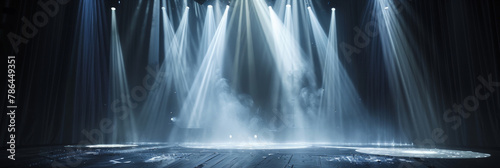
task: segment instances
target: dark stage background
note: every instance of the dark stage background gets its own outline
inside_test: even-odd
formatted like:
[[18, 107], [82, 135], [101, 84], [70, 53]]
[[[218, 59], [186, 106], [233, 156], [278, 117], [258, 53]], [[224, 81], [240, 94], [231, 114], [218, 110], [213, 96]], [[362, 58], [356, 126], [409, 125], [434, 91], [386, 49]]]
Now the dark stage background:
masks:
[[[18, 111], [16, 117], [16, 146], [22, 147], [63, 144], [75, 144], [86, 138], [85, 132], [99, 127], [99, 121], [103, 118], [112, 116], [109, 111], [109, 67], [111, 6], [117, 6], [117, 21], [120, 34], [129, 86], [140, 85], [144, 76], [148, 73], [145, 68], [148, 62], [149, 37], [151, 12], [139, 13], [139, 20], [133, 25], [131, 19], [136, 8], [147, 10], [153, 6], [152, 2], [139, 5], [139, 1], [85, 1], [71, 0], [66, 4], [60, 5], [58, 13], [48, 19], [48, 23], [38, 29], [33, 38], [29, 38], [26, 44], [19, 44], [17, 53], [13, 48], [7, 35], [11, 33], [22, 34], [23, 16], [31, 21], [34, 14], [42, 9], [33, 0], [1, 0], [0, 5], [0, 44], [4, 65], [8, 55], [16, 55], [16, 80]], [[428, 70], [434, 98], [439, 107], [436, 111], [442, 114], [456, 102], [461, 102], [468, 96], [474, 94], [476, 85], [481, 84], [477, 77], [492, 75], [493, 81], [500, 81], [498, 62], [500, 51], [500, 1], [496, 0], [407, 0], [410, 10], [402, 13], [407, 23], [407, 34], [414, 37], [417, 58]], [[349, 73], [363, 102], [368, 108], [370, 117], [388, 123], [396, 123], [392, 106], [394, 101], [389, 92], [382, 54], [380, 39], [375, 36], [369, 46], [352, 56], [352, 61], [346, 61], [340, 52], [340, 58]], [[484, 147], [500, 147], [500, 88], [497, 87], [488, 99], [480, 102], [479, 109], [467, 119], [462, 120], [462, 126], [456, 130], [451, 129], [452, 124], [444, 122], [441, 114], [436, 115], [448, 138], [441, 146]], [[353, 44], [356, 33], [353, 28], [363, 26], [371, 19], [367, 11], [369, 0], [322, 0], [314, 1], [317, 16], [326, 31], [328, 30], [331, 7], [337, 8], [337, 21], [338, 41]], [[259, 86], [265, 86], [268, 76], [262, 75], [259, 80], [243, 82], [235, 86], [240, 91], [253, 97], [256, 102], [266, 103], [265, 87], [258, 92], [250, 92], [246, 84], [253, 82]], [[171, 124], [165, 124], [158, 127], [158, 133], [148, 136], [149, 141], [163, 142], [170, 132], [160, 132], [174, 126]], [[4, 143], [8, 140], [7, 126], [9, 117], [3, 113], [0, 117], [1, 125], [0, 134]], [[2, 89], [0, 95], [7, 95], [6, 82], [2, 82]], [[263, 63], [258, 74], [265, 74], [267, 64]], [[6, 96], [1, 96], [0, 101], [5, 111]], [[1, 72], [3, 79], [8, 75], [5, 67]], [[177, 114], [179, 107], [172, 106], [170, 110]], [[404, 137], [411, 137], [412, 131], [406, 131]], [[174, 26], [179, 25], [179, 20], [173, 19]], [[168, 9], [177, 9], [176, 5], [169, 5]], [[178, 16], [177, 12], [171, 12], [168, 16]], [[85, 46], [94, 50], [83, 50], [81, 46]], [[194, 18], [189, 25], [196, 25]], [[196, 31], [196, 26], [191, 26], [192, 31]], [[312, 43], [303, 39], [302, 43]], [[176, 104], [174, 99], [169, 103]], [[7, 145], [2, 143], [3, 149]]]

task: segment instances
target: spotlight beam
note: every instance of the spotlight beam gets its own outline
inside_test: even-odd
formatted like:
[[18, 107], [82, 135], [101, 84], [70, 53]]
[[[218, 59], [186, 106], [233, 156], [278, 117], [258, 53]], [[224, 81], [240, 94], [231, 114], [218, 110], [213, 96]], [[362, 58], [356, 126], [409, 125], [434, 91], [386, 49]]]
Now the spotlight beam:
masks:
[[[192, 85], [187, 98], [182, 107], [180, 116], [176, 124], [179, 128], [200, 129], [205, 136], [203, 136], [203, 141], [210, 141], [217, 140], [221, 141], [228, 140], [228, 135], [230, 135], [230, 140], [245, 139], [242, 135], [251, 135], [245, 131], [247, 126], [240, 116], [249, 113], [235, 96], [229, 88], [227, 83], [223, 76], [221, 69], [225, 53], [226, 36], [226, 32], [228, 13], [229, 8], [226, 9], [213, 37]], [[191, 140], [190, 134], [185, 134], [184, 139]], [[179, 136], [178, 134], [172, 136]]]
[[189, 41], [188, 28], [189, 20], [188, 22], [189, 16], [189, 11], [186, 9], [183, 15], [179, 26], [176, 32], [175, 36], [167, 54], [172, 58], [171, 71], [173, 75], [173, 79], [177, 94], [176, 94], [179, 102], [183, 102], [189, 90], [191, 83], [192, 79], [191, 75], [190, 66], [187, 62], [187, 56], [189, 49]]
[[173, 76], [172, 72], [174, 59], [170, 53], [170, 48], [176, 39], [175, 34], [175, 30], [173, 27], [172, 23], [168, 17], [166, 10], [162, 10], [163, 34], [164, 45], [163, 48], [165, 51], [164, 60], [160, 67], [152, 66], [147, 67], [147, 72], [153, 75], [149, 80], [154, 80], [147, 83], [152, 83], [151, 89], [147, 96], [141, 112], [141, 122], [146, 123], [144, 129], [145, 130], [140, 133], [149, 136], [158, 134], [158, 127], [166, 127], [169, 122], [165, 122], [165, 118], [173, 118], [172, 114], [167, 112], [173, 109], [167, 104], [171, 103], [170, 95], [174, 92], [173, 81]]
[[429, 78], [422, 62], [417, 60], [415, 53], [418, 52], [418, 47], [409, 35], [405, 33], [408, 29], [400, 15], [396, 13], [396, 10], [387, 10], [390, 9], [397, 9], [392, 1], [388, 0], [376, 0], [374, 9], [380, 21], [378, 27], [380, 31], [381, 42], [383, 51], [384, 61], [386, 65], [386, 71], [389, 78], [389, 82], [392, 94], [396, 102], [395, 105], [398, 112], [398, 121], [404, 131], [411, 131], [411, 135], [415, 135], [414, 139], [419, 138], [424, 138], [429, 135], [432, 135], [432, 130], [439, 127], [435, 114], [437, 109], [431, 94], [432, 92], [428, 85]]
[[[123, 54], [122, 51], [121, 44], [116, 22], [116, 14], [114, 10], [112, 12], [111, 38], [110, 61], [110, 78], [111, 98], [111, 106], [115, 116], [114, 118], [114, 122], [118, 126], [117, 130], [113, 132], [112, 137], [112, 142], [114, 143], [118, 142], [118, 139], [132, 141], [137, 141], [137, 134], [135, 121], [135, 117], [132, 110], [133, 104], [130, 100], [130, 94], [128, 84], [126, 69], [124, 66]], [[129, 121], [127, 122], [121, 121], [121, 119], [125, 119]], [[122, 108], [116, 109], [117, 106]], [[118, 136], [124, 136], [120, 138]]]
[[202, 60], [206, 53], [210, 44], [215, 33], [216, 29], [214, 14], [213, 8], [212, 5], [208, 5], [204, 23], [203, 31], [199, 49], [198, 54], [198, 65], [200, 65]]
[[159, 63], [159, 54], [160, 46], [159, 48], [160, 22], [160, 1], [158, 0], [154, 0], [153, 3], [152, 20], [151, 25], [149, 46], [148, 59], [148, 64], [151, 66], [158, 65]]
[[[319, 131], [324, 128], [334, 128], [329, 130], [334, 136], [328, 137], [331, 141], [344, 143], [346, 138], [351, 136], [350, 134], [354, 132], [370, 134], [370, 132], [364, 112], [363, 104], [358, 100], [359, 96], [350, 78], [339, 59], [338, 54], [337, 32], [336, 25], [335, 11], [332, 11], [329, 33], [328, 37], [319, 23], [313, 10], [308, 10], [309, 19], [311, 23], [311, 30], [313, 31], [315, 44], [318, 52], [320, 62], [320, 66], [322, 70], [322, 90], [318, 112], [317, 116], [314, 117], [320, 119], [317, 123], [316, 127]], [[348, 122], [354, 118], [359, 122]]]
[[290, 136], [300, 140], [305, 138], [303, 129], [306, 125], [305, 108], [293, 100], [300, 100], [299, 94], [300, 96], [302, 82], [307, 80], [307, 75], [311, 70], [311, 68], [302, 57], [302, 51], [300, 46], [286, 27], [273, 10], [274, 9], [268, 7], [264, 1], [260, 0], [251, 1], [255, 7], [257, 17], [266, 39], [270, 47], [277, 71], [280, 89], [275, 94], [282, 98], [278, 100], [273, 100], [276, 109], [282, 109], [281, 112], [283, 113], [282, 117], [288, 119], [289, 125], [293, 125], [297, 130]]

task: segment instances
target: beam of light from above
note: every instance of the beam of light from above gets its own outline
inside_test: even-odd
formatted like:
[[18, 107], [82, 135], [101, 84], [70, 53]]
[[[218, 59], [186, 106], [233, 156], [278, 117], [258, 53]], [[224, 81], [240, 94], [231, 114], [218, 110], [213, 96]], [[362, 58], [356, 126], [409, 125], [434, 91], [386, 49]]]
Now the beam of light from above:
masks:
[[[273, 52], [272, 54], [278, 71], [279, 80], [281, 84], [281, 101], [277, 107], [279, 109], [283, 109], [282, 111], [285, 118], [291, 120], [289, 124], [296, 128], [295, 135], [291, 135], [291, 136], [303, 141], [306, 136], [303, 130], [307, 125], [304, 114], [304, 108], [299, 105], [296, 101], [298, 101], [301, 90], [301, 82], [305, 74], [304, 73], [308, 67], [303, 63], [306, 62], [302, 59], [299, 45], [290, 32], [290, 28], [285, 26], [276, 14], [272, 8], [269, 8], [270, 23], [272, 27], [268, 27], [272, 33], [272, 40], [268, 43], [274, 45]], [[290, 11], [290, 8], [286, 8], [285, 11]]]
[[[302, 57], [302, 51], [298, 42], [278, 17], [271, 7], [266, 9], [266, 3], [261, 0], [251, 1], [255, 7], [257, 18], [271, 50], [271, 54], [275, 63], [279, 84], [279, 89], [275, 89], [273, 94], [277, 100], [273, 100], [275, 109], [281, 109], [282, 115], [283, 118], [287, 118], [287, 125], [296, 130], [293, 133], [287, 136], [296, 140], [301, 141], [307, 138], [304, 134], [307, 126], [305, 112], [309, 108], [297, 102], [303, 99], [302, 95], [306, 95], [302, 89], [302, 85], [304, 81], [308, 81], [306, 75], [313, 70]], [[310, 101], [306, 99], [305, 102]], [[290, 8], [285, 9], [289, 10]]]
[[153, 8], [151, 25], [149, 46], [148, 59], [148, 65], [151, 66], [158, 66], [159, 62], [159, 53], [160, 49], [159, 45], [160, 41], [159, 37], [160, 33], [160, 13], [161, 11], [159, 10], [160, 4], [160, 0], [154, 0], [153, 3]]
[[286, 29], [290, 32], [290, 34], [294, 40], [297, 40], [298, 37], [294, 36], [295, 35], [294, 32], [294, 25], [293, 25], [294, 23], [292, 14], [292, 10], [290, 8], [286, 8], [284, 17], [283, 21], [284, 19], [284, 25]]
[[[369, 128], [367, 123], [366, 112], [361, 101], [359, 100], [359, 96], [355, 87], [339, 59], [338, 52], [337, 35], [335, 11], [332, 11], [330, 25], [329, 36], [327, 36], [312, 10], [307, 10], [310, 20], [315, 42], [319, 57], [321, 69], [323, 73], [322, 82], [321, 99], [317, 115], [314, 117], [319, 119], [316, 126], [316, 130], [322, 130], [326, 128], [331, 134], [331, 136], [321, 137], [317, 137], [317, 139], [338, 143], [357, 142], [362, 142], [373, 134], [366, 128]], [[362, 135], [366, 136], [365, 138], [353, 136], [356, 135]]]
[[[131, 18], [127, 18], [127, 22], [131, 24], [125, 32], [121, 39], [123, 40], [122, 45], [125, 46], [133, 46], [139, 48], [146, 48], [149, 46], [145, 44], [137, 44], [137, 39], [128, 39], [131, 37], [138, 36], [140, 41], [147, 41], [150, 36], [148, 29], [150, 29], [150, 24], [148, 21], [151, 19], [147, 19], [151, 14], [152, 10], [149, 6], [150, 1], [141, 0], [137, 2], [137, 6], [134, 10]], [[128, 54], [135, 55], [144, 55], [143, 50], [134, 50], [133, 52], [129, 51], [126, 55]]]
[[[184, 133], [184, 137], [179, 137], [179, 133], [171, 134], [171, 138], [182, 138], [184, 142], [188, 141], [209, 142], [215, 141], [222, 142], [232, 140], [244, 140], [250, 134], [246, 132], [246, 126], [245, 121], [248, 111], [234, 95], [232, 90], [228, 86], [226, 79], [222, 75], [222, 66], [225, 53], [226, 37], [226, 30], [228, 14], [228, 9], [226, 9], [214, 35], [211, 41], [205, 56], [192, 85], [187, 98], [182, 107], [181, 112], [176, 125], [179, 129], [186, 128], [193, 130], [199, 130], [199, 132]], [[233, 138], [228, 138], [229, 134]]]
[[[182, 106], [183, 101], [187, 95], [189, 85], [191, 84], [190, 81], [189, 67], [186, 61], [188, 46], [188, 33], [187, 29], [188, 25], [188, 10], [185, 10], [184, 12], [177, 31], [175, 31], [172, 23], [167, 14], [167, 10], [162, 10], [163, 26], [163, 48], [165, 51], [164, 60], [159, 68], [153, 66], [148, 69], [148, 73], [155, 75], [149, 79], [154, 81], [151, 88], [156, 89], [150, 92], [145, 102], [141, 112], [141, 119], [142, 123], [146, 123], [144, 131], [140, 133], [150, 136], [155, 134], [164, 138], [169, 136], [167, 135], [158, 134], [165, 131], [157, 128], [159, 127], [166, 127], [170, 123], [165, 121], [166, 118], [173, 118], [173, 114], [167, 112], [175, 110], [172, 108], [174, 100], [170, 99], [171, 95], [175, 96], [179, 106]], [[154, 73], [157, 69], [158, 73]]]
[[256, 60], [257, 55], [255, 49], [255, 41], [254, 39], [256, 35], [253, 33], [253, 29], [254, 25], [251, 20], [251, 15], [253, 11], [251, 10], [250, 1], [237, 1], [234, 5], [233, 11], [228, 23], [229, 31], [233, 30], [237, 35], [233, 39], [235, 40], [228, 43], [235, 43], [232, 64], [231, 87], [236, 88], [243, 85], [248, 85], [248, 89], [250, 94], [258, 92], [257, 91], [255, 84], [258, 75], [256, 72], [257, 67]]
[[[71, 51], [72, 56], [67, 60], [72, 60], [67, 64], [75, 67], [68, 72], [60, 72], [69, 74], [67, 84], [74, 90], [66, 90], [68, 95], [67, 99], [73, 100], [65, 106], [65, 110], [71, 111], [71, 114], [65, 112], [62, 117], [64, 120], [68, 119], [62, 127], [60, 131], [42, 128], [41, 134], [61, 134], [59, 138], [63, 138], [62, 134], [63, 130], [74, 130], [69, 132], [69, 139], [75, 143], [81, 141], [84, 137], [81, 130], [94, 127], [93, 123], [98, 122], [101, 118], [113, 115], [107, 108], [103, 108], [108, 104], [109, 94], [109, 78], [108, 74], [109, 51], [106, 49], [108, 45], [103, 36], [108, 32], [108, 23], [105, 21], [103, 13], [107, 13], [109, 9], [102, 1], [80, 1], [76, 3], [78, 7], [76, 13], [74, 32], [74, 39]], [[56, 124], [51, 120], [39, 120], [44, 127]], [[45, 143], [43, 138], [36, 142]], [[50, 141], [54, 141], [58, 138], [53, 137]], [[51, 102], [51, 99], [46, 100]], [[60, 49], [53, 49], [55, 51]]]
[[216, 26], [213, 9], [211, 5], [209, 5], [207, 9], [207, 12], [205, 18], [203, 30], [198, 53], [198, 59], [197, 64], [200, 65], [202, 60], [205, 55], [214, 35], [215, 34]]
[[[135, 121], [135, 117], [132, 110], [135, 105], [131, 101], [126, 72], [124, 64], [122, 49], [116, 21], [116, 15], [115, 11], [112, 11], [111, 26], [111, 32], [110, 67], [110, 76], [111, 98], [110, 96], [111, 104], [111, 110], [115, 113], [114, 122], [117, 128], [113, 133], [112, 138], [113, 144], [119, 141], [122, 142], [133, 141], [133, 142], [137, 141], [136, 126]], [[128, 122], [122, 121], [124, 120]], [[122, 108], [115, 108], [120, 107]]]
[[217, 25], [220, 21], [222, 17], [223, 13], [223, 8], [220, 7], [224, 5], [221, 4], [221, 1], [217, 0], [218, 1], [214, 1], [213, 7], [214, 13], [215, 22]]
[[398, 121], [402, 129], [412, 135], [412, 139], [426, 138], [430, 135], [433, 135], [432, 130], [439, 127], [436, 116], [436, 109], [442, 109], [436, 107], [435, 103], [429, 83], [432, 83], [429, 78], [425, 69], [426, 65], [415, 56], [418, 54], [418, 47], [412, 39], [411, 35], [407, 33], [408, 29], [401, 15], [395, 10], [383, 10], [386, 9], [397, 9], [396, 4], [389, 0], [375, 0], [374, 9], [379, 21], [378, 29], [380, 30], [380, 35], [385, 65], [392, 94], [394, 98], [398, 115]]
[[170, 60], [170, 65], [171, 69], [168, 73], [172, 73], [175, 90], [178, 102], [182, 103], [186, 97], [192, 82], [192, 76], [193, 72], [191, 71], [192, 67], [187, 61], [190, 50], [189, 40], [190, 38], [190, 33], [188, 30], [189, 26], [189, 10], [185, 10], [182, 17], [181, 21], [169, 48], [166, 52], [166, 56], [165, 60]]
[[[327, 36], [325, 32], [316, 17], [313, 11], [312, 10], [308, 10], [308, 14], [311, 26], [315, 43], [320, 60], [320, 65], [321, 67], [325, 67], [324, 63], [325, 63], [326, 52], [327, 46], [326, 46], [329, 41]], [[332, 12], [333, 17], [334, 16], [334, 12]], [[332, 21], [336, 21], [333, 19], [332, 17]]]
[[[312, 38], [309, 32], [311, 32], [311, 27], [309, 24], [308, 10], [305, 6], [312, 4], [312, 0], [306, 0], [302, 1], [287, 1], [292, 7], [288, 9], [291, 10], [291, 15], [290, 22], [292, 26], [290, 28], [290, 32], [296, 40], [300, 42], [300, 46], [302, 47], [303, 53], [307, 58], [306, 59], [307, 62], [313, 63], [315, 59], [314, 57], [313, 46], [309, 43], [312, 39]], [[315, 73], [313, 78], [317, 78]], [[314, 84], [314, 87], [317, 87], [316, 84]], [[281, 10], [285, 11], [287, 9], [283, 9]], [[287, 21], [285, 18], [285, 24]], [[306, 31], [308, 33], [302, 33]], [[281, 11], [278, 12], [281, 13]]]

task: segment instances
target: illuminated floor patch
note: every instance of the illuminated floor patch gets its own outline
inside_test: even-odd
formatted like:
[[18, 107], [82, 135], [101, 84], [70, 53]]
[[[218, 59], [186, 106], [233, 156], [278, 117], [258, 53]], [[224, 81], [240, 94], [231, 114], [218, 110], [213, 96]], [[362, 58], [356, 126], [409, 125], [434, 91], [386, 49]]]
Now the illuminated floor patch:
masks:
[[297, 149], [310, 147], [311, 146], [306, 144], [292, 143], [240, 143], [235, 144], [225, 143], [227, 144], [219, 143], [210, 143], [206, 144], [196, 143], [187, 143], [180, 145], [180, 146], [188, 148], [209, 149]]
[[408, 148], [360, 148], [355, 151], [362, 153], [377, 155], [381, 155], [399, 157], [427, 158], [451, 159], [456, 159], [477, 158], [485, 158], [490, 156], [490, 154], [476, 152], [468, 151], [451, 150], [437, 149], [430, 149]]
[[83, 147], [88, 148], [118, 148], [131, 147], [135, 147], [139, 145], [129, 144], [97, 144], [93, 145], [68, 145], [64, 147], [75, 147], [79, 148]]
[[[383, 155], [361, 154], [355, 150], [368, 149], [376, 150], [393, 149], [405, 150], [404, 154], [423, 153], [427, 155], [450, 152], [461, 152], [449, 150], [428, 150], [422, 151], [408, 147], [361, 147], [321, 146], [312, 144], [290, 143], [286, 145], [273, 143], [252, 143], [255, 145], [236, 145], [249, 148], [233, 150], [230, 145], [225, 145], [226, 149], [216, 149], [216, 147], [223, 147], [223, 144], [216, 145], [202, 144], [195, 145], [191, 143], [192, 147], [200, 148], [188, 148], [182, 146], [165, 144], [153, 145], [139, 145], [135, 147], [93, 148], [81, 146], [81, 148], [73, 150], [69, 149], [65, 146], [50, 146], [34, 147], [23, 149], [23, 153], [36, 153], [36, 155], [27, 155], [23, 158], [23, 162], [2, 162], [2, 167], [50, 167], [57, 163], [63, 164], [67, 161], [74, 160], [79, 160], [80, 164], [75, 167], [199, 167], [364, 167], [385, 167], [389, 168], [408, 167], [493, 167], [490, 165], [498, 165], [500, 151], [496, 149], [488, 150], [491, 156], [486, 154], [483, 159], [465, 159], [464, 154], [459, 158], [455, 157], [442, 159], [422, 159], [414, 157], [396, 157]], [[68, 168], [76, 165], [63, 165]], [[202, 147], [210, 147], [214, 149], [201, 148]], [[476, 149], [466, 149], [472, 152]], [[285, 148], [283, 149], [269, 149], [270, 148]], [[256, 147], [268, 149], [255, 149]], [[302, 149], [289, 149], [302, 147]], [[476, 155], [471, 157], [481, 157]]]

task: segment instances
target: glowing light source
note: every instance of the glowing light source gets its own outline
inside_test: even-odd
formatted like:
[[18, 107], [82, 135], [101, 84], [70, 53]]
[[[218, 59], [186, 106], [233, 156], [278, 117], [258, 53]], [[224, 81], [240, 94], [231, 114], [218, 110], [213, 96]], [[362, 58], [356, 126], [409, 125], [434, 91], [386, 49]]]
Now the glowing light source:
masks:
[[311, 9], [310, 5], [309, 7], [308, 5], [307, 9]]
[[186, 9], [189, 9], [189, 6], [186, 6]]
[[287, 4], [286, 7], [290, 8], [292, 6], [289, 4]]
[[226, 9], [229, 8], [229, 5], [226, 5]]
[[272, 7], [270, 6], [267, 7], [270, 9], [272, 9]]
[[337, 9], [333, 8], [330, 10], [334, 11]]
[[257, 139], [259, 137], [256, 135], [254, 135], [254, 138]]
[[115, 7], [111, 7], [111, 10], [115, 11], [117, 9]]
[[212, 8], [212, 5], [208, 5], [208, 8]]
[[383, 8], [386, 10], [387, 10], [390, 8], [388, 7]]
[[232, 137], [232, 135], [229, 135], [230, 140]]
[[167, 9], [165, 7], [161, 7], [162, 11], [163, 10]]

